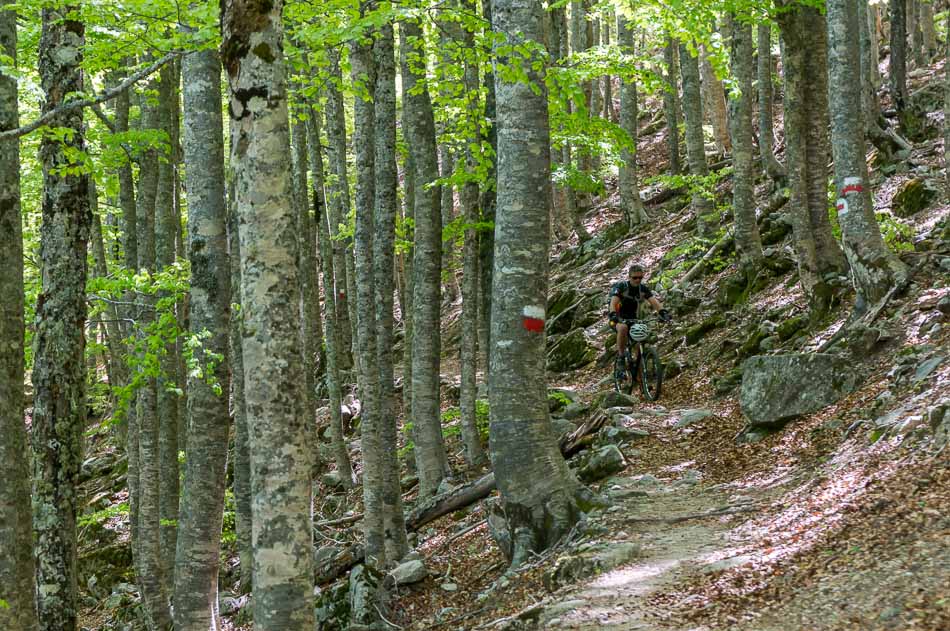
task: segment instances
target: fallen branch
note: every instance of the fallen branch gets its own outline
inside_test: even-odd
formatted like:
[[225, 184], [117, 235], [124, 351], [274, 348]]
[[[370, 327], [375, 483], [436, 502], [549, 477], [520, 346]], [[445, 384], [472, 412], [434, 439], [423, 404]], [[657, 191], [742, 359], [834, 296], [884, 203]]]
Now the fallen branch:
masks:
[[70, 101], [59, 106], [47, 112], [31, 123], [17, 128], [0, 132], [0, 140], [20, 137], [34, 131], [59, 116], [72, 110], [101, 104], [114, 98], [142, 79], [152, 74], [174, 59], [187, 53], [181, 51], [172, 51], [145, 68], [132, 74], [120, 83], [96, 96]]

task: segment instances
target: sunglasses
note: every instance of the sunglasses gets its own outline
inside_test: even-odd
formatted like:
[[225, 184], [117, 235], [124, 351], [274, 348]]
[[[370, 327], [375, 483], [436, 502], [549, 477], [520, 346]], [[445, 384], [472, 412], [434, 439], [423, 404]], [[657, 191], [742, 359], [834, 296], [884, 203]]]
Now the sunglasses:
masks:
[[634, 276], [630, 276], [630, 279], [633, 280], [641, 280], [645, 277], [642, 275], [636, 275]]

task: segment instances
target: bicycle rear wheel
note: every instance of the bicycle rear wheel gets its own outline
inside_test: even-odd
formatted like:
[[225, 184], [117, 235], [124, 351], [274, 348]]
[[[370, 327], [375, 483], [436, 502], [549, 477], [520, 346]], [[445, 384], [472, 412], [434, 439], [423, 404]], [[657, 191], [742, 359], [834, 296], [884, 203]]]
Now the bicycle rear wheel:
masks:
[[649, 401], [655, 401], [659, 399], [661, 393], [663, 373], [663, 368], [656, 349], [652, 347], [644, 347], [639, 367], [641, 380], [641, 388], [644, 398]]
[[628, 352], [624, 358], [622, 365], [618, 365], [616, 361], [614, 367], [614, 380], [615, 390], [620, 393], [631, 395], [634, 384], [634, 375], [631, 363], [631, 359]]

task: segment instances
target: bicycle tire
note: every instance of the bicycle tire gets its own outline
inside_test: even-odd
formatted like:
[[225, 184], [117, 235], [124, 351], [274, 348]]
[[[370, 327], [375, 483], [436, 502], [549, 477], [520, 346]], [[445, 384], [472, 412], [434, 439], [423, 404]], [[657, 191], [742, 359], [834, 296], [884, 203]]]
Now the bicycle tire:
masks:
[[614, 386], [616, 392], [629, 395], [632, 393], [635, 380], [631, 365], [631, 359], [628, 351], [624, 358], [624, 369], [622, 373], [614, 365]]
[[652, 347], [644, 346], [639, 367], [641, 382], [641, 390], [645, 399], [649, 401], [655, 401], [659, 399], [661, 394], [663, 377], [663, 367], [656, 349]]

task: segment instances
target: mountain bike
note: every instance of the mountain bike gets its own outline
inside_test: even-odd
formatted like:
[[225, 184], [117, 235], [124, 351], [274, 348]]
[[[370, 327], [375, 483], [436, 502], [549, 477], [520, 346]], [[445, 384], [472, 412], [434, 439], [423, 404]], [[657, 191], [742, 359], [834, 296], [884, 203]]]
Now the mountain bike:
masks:
[[650, 327], [658, 320], [654, 317], [644, 319], [624, 319], [621, 323], [628, 325], [628, 343], [622, 362], [615, 362], [614, 373], [614, 383], [616, 391], [626, 394], [631, 394], [635, 384], [639, 381], [641, 392], [646, 401], [655, 401], [660, 397], [663, 377], [663, 367], [656, 348], [648, 343], [654, 340], [654, 334]]

